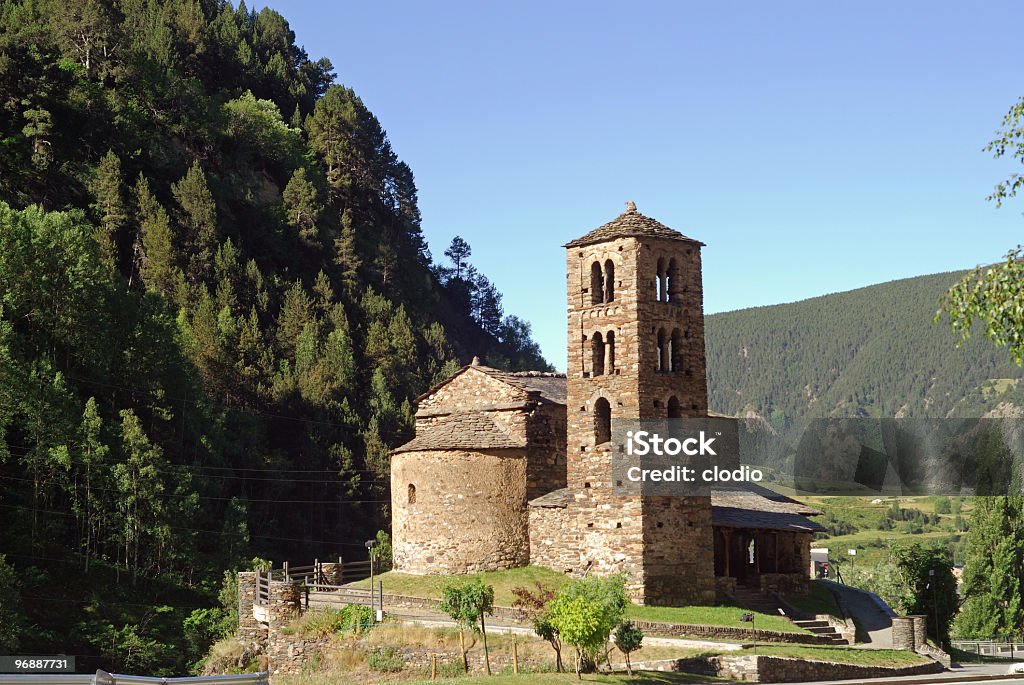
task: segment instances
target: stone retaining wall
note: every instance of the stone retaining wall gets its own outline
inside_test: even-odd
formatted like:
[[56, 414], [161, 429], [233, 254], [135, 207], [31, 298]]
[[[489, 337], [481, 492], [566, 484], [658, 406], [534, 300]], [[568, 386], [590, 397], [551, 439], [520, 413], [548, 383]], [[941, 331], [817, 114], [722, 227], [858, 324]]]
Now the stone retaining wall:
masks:
[[726, 678], [734, 681], [774, 683], [815, 681], [824, 680], [858, 680], [870, 678], [922, 675], [942, 672], [942, 666], [934, 662], [905, 667], [868, 666], [830, 662], [813, 661], [771, 656], [745, 655], [739, 656], [699, 657], [642, 665], [657, 670], [672, 670]]
[[778, 642], [800, 644], [833, 644], [829, 638], [809, 633], [795, 633], [734, 627], [668, 623], [638, 620], [631, 621], [646, 634], [675, 637], [702, 637], [741, 641]]

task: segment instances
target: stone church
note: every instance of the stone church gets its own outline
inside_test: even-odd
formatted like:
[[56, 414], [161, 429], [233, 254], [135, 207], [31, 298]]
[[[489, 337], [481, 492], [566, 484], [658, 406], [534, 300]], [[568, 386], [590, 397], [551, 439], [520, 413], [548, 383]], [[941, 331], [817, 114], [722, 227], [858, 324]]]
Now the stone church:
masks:
[[708, 417], [700, 243], [644, 215], [630, 201], [623, 215], [565, 245], [568, 311], [568, 373], [505, 372], [473, 362], [418, 398], [415, 438], [393, 451], [391, 470], [394, 570], [411, 574], [464, 573], [536, 564], [573, 575], [626, 573], [632, 598], [647, 605], [710, 604], [735, 592], [736, 585], [798, 592], [807, 585], [811, 535], [824, 528], [807, 517], [821, 513], [793, 500], [755, 486], [701, 497], [617, 496], [611, 492], [611, 423], [616, 417], [645, 419]]

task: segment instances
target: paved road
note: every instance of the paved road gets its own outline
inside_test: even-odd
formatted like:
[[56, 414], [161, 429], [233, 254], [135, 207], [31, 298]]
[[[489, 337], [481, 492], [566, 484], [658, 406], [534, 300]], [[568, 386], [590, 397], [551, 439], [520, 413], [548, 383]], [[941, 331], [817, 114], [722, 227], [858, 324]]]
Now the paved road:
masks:
[[889, 649], [893, 647], [891, 627], [892, 623], [891, 616], [885, 612], [875, 599], [866, 593], [845, 585], [829, 581], [828, 585], [837, 595], [838, 601], [848, 614], [852, 616], [858, 629], [857, 638], [863, 641], [862, 647], [882, 649]]

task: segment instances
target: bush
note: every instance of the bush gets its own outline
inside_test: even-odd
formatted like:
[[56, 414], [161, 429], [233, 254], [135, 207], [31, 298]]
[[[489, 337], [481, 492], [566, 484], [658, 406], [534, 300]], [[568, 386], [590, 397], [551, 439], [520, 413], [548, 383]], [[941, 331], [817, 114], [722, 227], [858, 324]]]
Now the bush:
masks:
[[339, 610], [333, 610], [311, 611], [304, 615], [297, 624], [297, 632], [304, 636], [320, 638], [348, 631], [358, 634], [365, 632], [373, 625], [374, 612], [369, 606], [350, 604]]
[[395, 647], [380, 647], [366, 653], [366, 663], [369, 668], [379, 672], [390, 673], [394, 673], [402, 671], [405, 665], [403, 659]]

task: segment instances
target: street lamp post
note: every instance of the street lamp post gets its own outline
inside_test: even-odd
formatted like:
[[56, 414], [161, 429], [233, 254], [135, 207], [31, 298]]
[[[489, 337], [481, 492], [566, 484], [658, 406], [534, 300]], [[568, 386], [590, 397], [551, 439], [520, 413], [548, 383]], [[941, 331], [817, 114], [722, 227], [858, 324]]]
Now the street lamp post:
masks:
[[371, 539], [365, 542], [365, 546], [368, 550], [370, 565], [370, 579], [371, 601], [371, 609], [375, 609], [376, 605], [374, 590], [374, 548], [377, 540]]
[[936, 636], [936, 643], [941, 645], [940, 638], [941, 633], [939, 629], [937, 614], [937, 607], [935, 575], [935, 569], [929, 569], [929, 575], [933, 598], [933, 612], [934, 628]]

